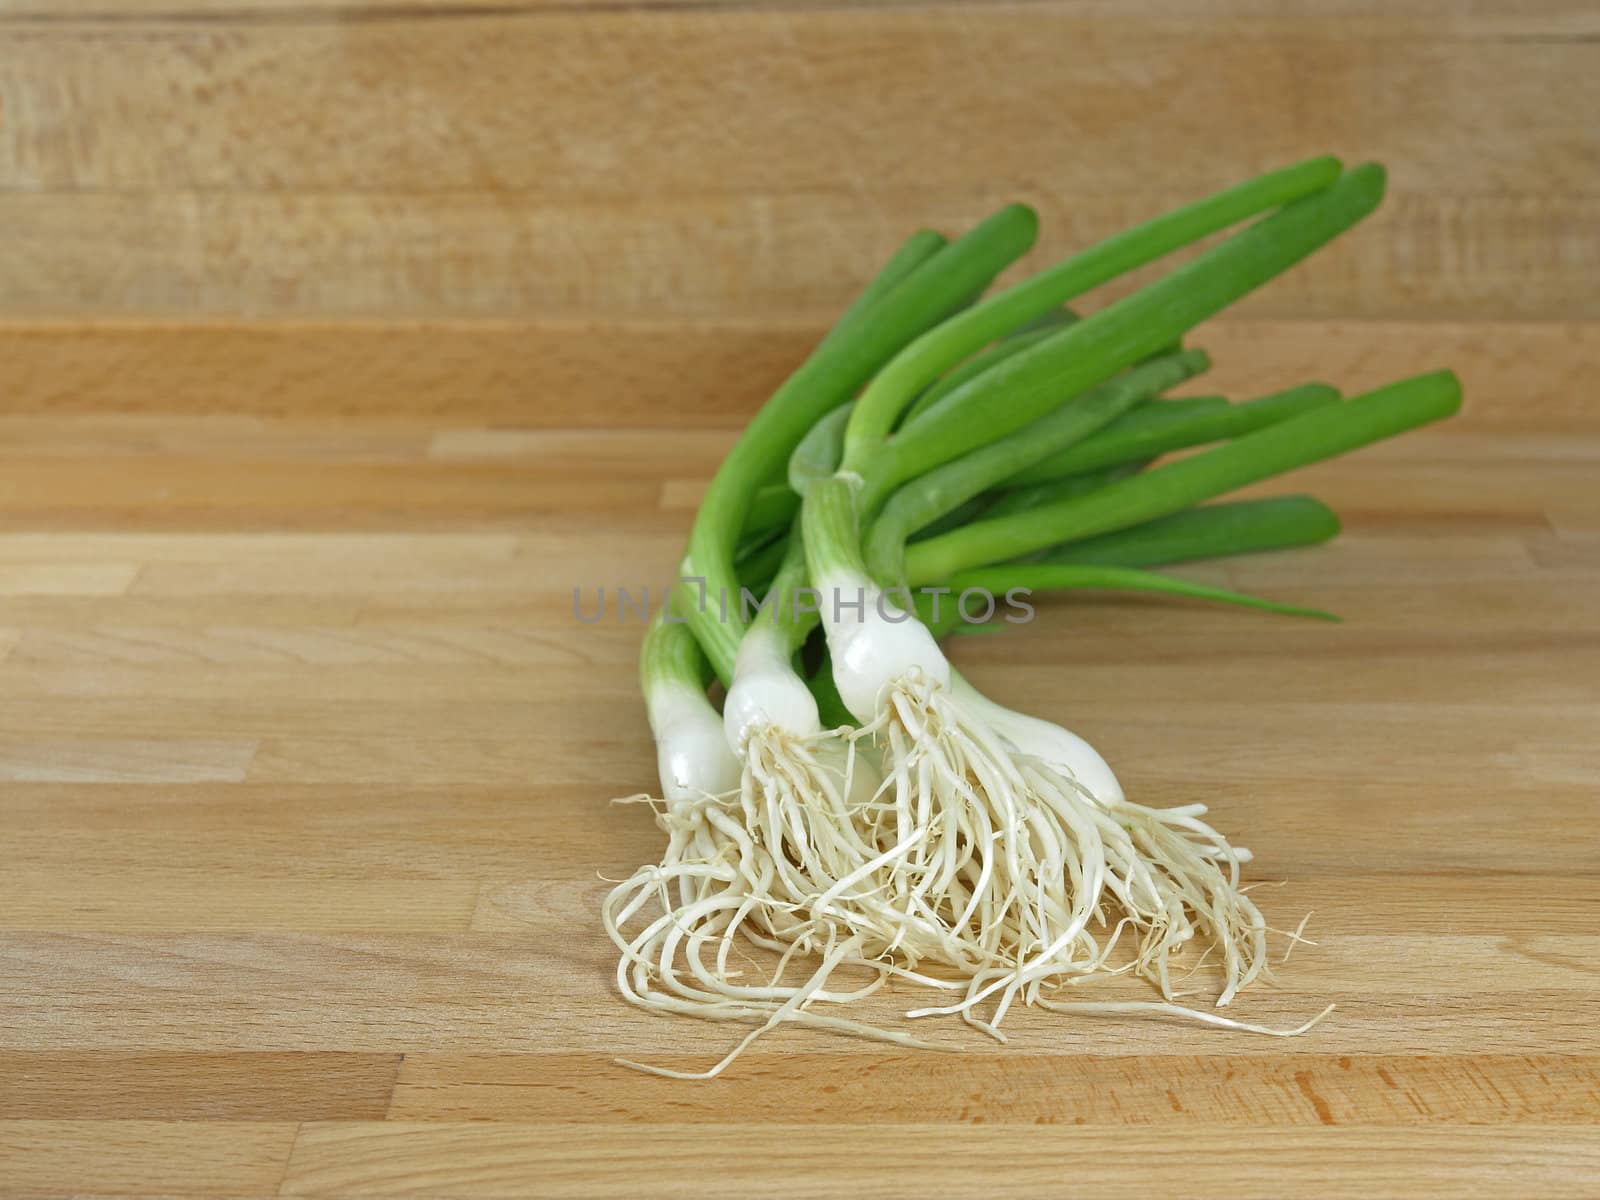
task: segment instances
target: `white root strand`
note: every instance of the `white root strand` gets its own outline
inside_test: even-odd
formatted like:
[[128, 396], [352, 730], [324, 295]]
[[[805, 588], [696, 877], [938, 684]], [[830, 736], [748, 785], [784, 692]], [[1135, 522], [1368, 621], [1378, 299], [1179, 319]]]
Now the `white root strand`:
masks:
[[[647, 1011], [756, 1025], [724, 1058], [704, 1072], [686, 1072], [620, 1059], [627, 1066], [675, 1078], [714, 1078], [760, 1037], [784, 1023], [796, 1023], [904, 1046], [938, 1048], [908, 1034], [816, 1010], [862, 1000], [895, 979], [960, 998], [905, 1013], [910, 1019], [949, 1014], [1003, 1042], [1000, 1023], [1014, 1001], [1073, 1015], [1159, 1014], [1270, 1036], [1294, 1036], [1313, 1028], [1333, 1007], [1295, 1029], [1277, 1030], [1178, 1004], [1178, 984], [1214, 960], [1222, 976], [1218, 1008], [1251, 983], [1269, 978], [1266, 922], [1240, 882], [1239, 867], [1250, 858], [1202, 820], [1202, 805], [1163, 810], [1089, 795], [1065, 767], [1020, 752], [956, 694], [913, 673], [886, 690], [878, 719], [862, 729], [794, 737], [772, 729], [750, 733], [739, 790], [653, 808], [669, 839], [664, 859], [615, 886], [603, 904], [603, 923], [620, 952], [616, 980], [623, 997]], [[1156, 986], [1160, 1001], [1061, 1001], [1039, 993], [1132, 972]], [[729, 967], [732, 954], [750, 963], [742, 942], [779, 955], [766, 981]], [[788, 967], [805, 957], [817, 964], [801, 983], [784, 983]], [[1131, 959], [1113, 966], [1111, 955], [1131, 940]], [[864, 973], [863, 980], [840, 987], [836, 976]]]

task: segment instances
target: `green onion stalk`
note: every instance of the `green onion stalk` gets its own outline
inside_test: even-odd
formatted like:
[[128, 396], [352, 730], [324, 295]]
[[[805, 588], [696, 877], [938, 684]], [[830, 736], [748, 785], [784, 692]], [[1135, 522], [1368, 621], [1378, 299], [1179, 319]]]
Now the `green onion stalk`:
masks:
[[719, 739], [706, 737], [707, 730], [721, 727], [721, 717], [705, 698], [703, 678], [707, 665], [727, 683], [744, 625], [730, 605], [738, 596], [734, 559], [739, 534], [753, 513], [758, 523], [790, 520], [799, 500], [776, 495], [770, 480], [812, 423], [846, 400], [877, 370], [912, 339], [953, 312], [1031, 245], [1037, 224], [1029, 210], [1010, 205], [953, 245], [933, 231], [918, 231], [900, 247], [806, 360], [761, 410], [720, 467], [699, 510], [670, 604], [655, 617], [640, 652], [641, 686], [657, 744], [664, 799], [685, 803], [724, 792], [737, 781], [737, 764], [715, 750]]
[[[936, 233], [920, 232], [905, 243], [802, 365], [761, 409], [718, 470], [698, 511], [668, 608], [655, 616], [641, 650], [640, 675], [663, 787], [655, 817], [670, 839], [661, 864], [644, 867], [609, 893], [601, 914], [620, 955], [616, 979], [623, 997], [646, 1010], [759, 1023], [794, 1020], [848, 1031], [855, 1022], [801, 1011], [801, 1000], [821, 993], [820, 987], [746, 987], [732, 983], [727, 959], [738, 932], [760, 945], [810, 949], [802, 917], [762, 901], [778, 884], [778, 860], [744, 830], [754, 808], [738, 803], [749, 787], [743, 757], [729, 745], [725, 720], [705, 695], [707, 673], [730, 683], [745, 630], [734, 557], [754, 508], [760, 521], [782, 520], [791, 510], [770, 486], [810, 427], [848, 399], [910, 341], [965, 305], [1032, 244], [1037, 224], [1031, 211], [1013, 204], [952, 244]], [[777, 569], [787, 584], [804, 574], [803, 542], [797, 536]], [[716, 965], [708, 972], [698, 956], [708, 944], [716, 945]], [[831, 962], [861, 949], [854, 944], [824, 954]], [[643, 930], [624, 935], [624, 926], [643, 919]], [[641, 916], [652, 903], [661, 911], [653, 919]], [[680, 951], [693, 961], [675, 967]], [[888, 1040], [919, 1044], [902, 1034]]]
[[[1447, 415], [1460, 401], [1454, 377], [1436, 372], [1344, 402], [1326, 385], [1308, 385], [1243, 405], [1158, 398], [1209, 365], [1204, 352], [1180, 349], [1185, 333], [1364, 218], [1382, 198], [1383, 170], [1316, 159], [1258, 178], [1113, 237], [975, 305], [970, 299], [1033, 240], [1032, 214], [1014, 205], [947, 246], [928, 234], [912, 240], [756, 418], [717, 473], [695, 522], [672, 615], [647, 635], [641, 670], [653, 731], [696, 752], [661, 752], [667, 856], [612, 891], [603, 916], [620, 952], [618, 988], [646, 1009], [751, 1023], [751, 1034], [705, 1074], [718, 1074], [755, 1036], [789, 1021], [913, 1045], [917, 1039], [838, 1016], [838, 1007], [900, 978], [950, 996], [909, 1016], [952, 1014], [993, 1035], [1015, 1001], [1072, 1011], [1180, 1011], [1218, 1025], [1283, 1033], [1174, 1005], [1176, 957], [1190, 942], [1207, 944], [1224, 974], [1218, 1006], [1266, 973], [1266, 923], [1238, 884], [1247, 853], [1202, 822], [1203, 805], [1160, 811], [1129, 802], [1109, 766], [1079, 737], [985, 699], [952, 669], [936, 638], [954, 628], [928, 614], [911, 591], [937, 585], [950, 592], [1100, 588], [1154, 591], [1318, 615], [1150, 573], [1151, 565], [1323, 540], [1338, 529], [1333, 515], [1310, 498], [1206, 504], [1229, 491]], [[1062, 308], [1085, 291], [1200, 239], [1254, 221], [1152, 284], [1080, 320]], [[1107, 973], [1123, 942], [1162, 1000], [1074, 1007], [1044, 993]], [[781, 956], [771, 980], [747, 979], [729, 964], [740, 938]], [[827, 642], [826, 670], [808, 682], [798, 652], [819, 619]], [[769, 581], [755, 619], [718, 599], [738, 596], [741, 579]], [[728, 687], [720, 726], [703, 689], [708, 672]], [[1212, 449], [1142, 471], [1163, 452], [1215, 443]], [[784, 966], [806, 961], [805, 978], [786, 982]], [[834, 980], [845, 965], [859, 982], [842, 991]], [[831, 722], [840, 705], [854, 725]]]

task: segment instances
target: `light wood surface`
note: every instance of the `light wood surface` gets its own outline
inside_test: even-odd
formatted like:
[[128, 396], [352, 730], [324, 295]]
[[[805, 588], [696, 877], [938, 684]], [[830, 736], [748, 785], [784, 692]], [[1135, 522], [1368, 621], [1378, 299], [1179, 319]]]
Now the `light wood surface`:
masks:
[[1042, 250], [1057, 253], [1179, 200], [1318, 150], [1383, 160], [1394, 168], [1390, 202], [1362, 233], [1243, 305], [1254, 316], [1599, 318], [1600, 12], [1583, 0], [1457, 4], [1442, 0], [1050, 0], [1020, 3], [635, 3], [630, 0], [313, 0], [9, 0], [0, 6], [0, 310], [14, 312], [497, 315], [684, 315], [827, 319], [867, 269], [916, 224], [961, 225], [1012, 196], [1034, 202], [1045, 219]]
[[[660, 838], [643, 810], [606, 803], [652, 783], [652, 756], [632, 677], [637, 628], [574, 623], [571, 588], [660, 582], [671, 569], [692, 499], [728, 441], [726, 430], [564, 430], [447, 423], [429, 410], [361, 421], [174, 413], [7, 414], [0, 604], [0, 1181], [18, 1194], [481, 1195], [906, 1195], [979, 1189], [999, 1170], [1017, 1195], [1060, 1195], [1061, 1179], [1207, 1195], [1467, 1195], [1480, 1188], [1585, 1196], [1600, 1158], [1598, 758], [1600, 437], [1564, 412], [1590, 330], [1431, 328], [1271, 326], [1271, 362], [1325, 361], [1335, 379], [1444, 346], [1468, 379], [1493, 380], [1458, 422], [1299, 478], [1346, 513], [1345, 536], [1322, 549], [1190, 568], [1189, 575], [1339, 610], [1340, 627], [1107, 596], [1045, 606], [1034, 626], [957, 647], [964, 670], [1028, 710], [1070, 722], [1106, 750], [1136, 796], [1160, 805], [1200, 799], [1256, 853], [1266, 911], [1283, 928], [1313, 918], [1278, 987], [1245, 997], [1241, 1015], [1281, 1023], [1339, 1004], [1312, 1036], [1285, 1042], [1152, 1022], [1014, 1014], [1007, 1048], [937, 1030], [964, 1054], [915, 1054], [793, 1031], [759, 1042], [726, 1080], [698, 1085], [646, 1078], [611, 1063], [617, 1054], [694, 1067], [726, 1049], [727, 1029], [641, 1016], [616, 997], [595, 906], [611, 878], [656, 855]], [[216, 329], [211, 350], [254, 365], [261, 330]], [[356, 335], [353, 370], [409, 371]], [[291, 385], [218, 369], [235, 388], [291, 396]], [[1220, 325], [1198, 341], [1244, 346], [1261, 331]], [[307, 353], [338, 354], [326, 329]]]
[[[1443, 0], [1040, 0], [1018, 3], [629, 0], [0, 0], [0, 1196], [1040, 1196], [1134, 1190], [1177, 1196], [1593, 1196], [1600, 1159], [1600, 408], [1593, 383], [1600, 317], [1600, 10], [1584, 0], [1458, 4]], [[913, 226], [956, 227], [1011, 197], [1035, 203], [1046, 230], [1034, 261], [1257, 169], [1320, 150], [1389, 161], [1392, 195], [1376, 220], [1194, 338], [1218, 360], [1204, 387], [1241, 397], [1317, 377], [1353, 391], [1435, 365], [1459, 370], [1469, 399], [1457, 421], [1263, 490], [1313, 490], [1345, 515], [1346, 534], [1326, 548], [1185, 568], [1187, 576], [1339, 611], [1341, 626], [1111, 596], [1044, 604], [1034, 625], [955, 648], [976, 683], [1089, 736], [1146, 803], [1207, 802], [1218, 825], [1254, 850], [1262, 907], [1282, 929], [1312, 918], [1278, 985], [1241, 998], [1239, 1016], [1278, 1025], [1339, 1005], [1310, 1036], [1285, 1042], [1158, 1022], [1011, 1013], [1007, 1047], [936, 1025], [944, 1055], [780, 1030], [714, 1084], [671, 1083], [616, 1067], [617, 1054], [692, 1069], [725, 1052], [729, 1028], [645, 1017], [620, 1001], [596, 908], [607, 883], [660, 853], [648, 812], [608, 801], [652, 785], [654, 761], [632, 674], [639, 627], [574, 622], [572, 589], [665, 584], [699, 493], [737, 428], [881, 257]], [[889, 1023], [911, 998], [894, 991], [866, 1011]]]

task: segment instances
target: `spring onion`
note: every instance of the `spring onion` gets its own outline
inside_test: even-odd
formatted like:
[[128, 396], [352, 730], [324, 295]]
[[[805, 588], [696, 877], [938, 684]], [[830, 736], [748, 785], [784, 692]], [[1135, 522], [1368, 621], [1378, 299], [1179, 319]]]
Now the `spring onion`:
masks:
[[[1178, 1004], [1184, 948], [1203, 947], [1222, 975], [1217, 1007], [1268, 974], [1266, 922], [1239, 882], [1250, 855], [1203, 821], [1203, 804], [1158, 811], [1129, 799], [1105, 759], [1068, 729], [1000, 706], [960, 678], [936, 640], [952, 626], [929, 613], [910, 588], [935, 582], [949, 592], [1087, 588], [1152, 592], [1313, 616], [1327, 615], [1155, 574], [1143, 568], [1209, 556], [1314, 544], [1337, 532], [1337, 517], [1309, 497], [1203, 504], [1234, 489], [1449, 415], [1460, 402], [1455, 377], [1435, 371], [1344, 402], [1326, 385], [1308, 385], [1247, 404], [1154, 398], [1206, 365], [1204, 354], [1176, 349], [1188, 331], [1370, 214], [1383, 193], [1383, 169], [1314, 159], [1187, 206], [1092, 247], [985, 301], [971, 299], [1033, 240], [1033, 214], [1014, 205], [948, 245], [932, 234], [913, 239], [758, 414], [717, 473], [696, 518], [672, 610], [647, 635], [640, 669], [663, 782], [656, 818], [669, 837], [664, 858], [611, 890], [602, 917], [620, 952], [618, 990], [641, 1008], [755, 1026], [724, 1059], [692, 1078], [718, 1074], [757, 1036], [788, 1022], [915, 1046], [921, 1039], [838, 1014], [895, 979], [943, 997], [907, 1016], [953, 1015], [1001, 1040], [1003, 1016], [1015, 1002], [1072, 1012], [1148, 1011], [1256, 1033], [1293, 1033]], [[1231, 225], [1253, 222], [1152, 283], [1078, 321], [1052, 314], [1084, 291]], [[1061, 1003], [1046, 992], [1128, 970], [1152, 982], [1159, 1001]], [[743, 582], [767, 601], [752, 618], [719, 604]], [[746, 942], [777, 956], [769, 978], [739, 968]], [[703, 688], [712, 670], [728, 688], [720, 715]], [[1170, 450], [1219, 443], [1177, 462], [1146, 463]], [[826, 657], [801, 652], [820, 620]]]

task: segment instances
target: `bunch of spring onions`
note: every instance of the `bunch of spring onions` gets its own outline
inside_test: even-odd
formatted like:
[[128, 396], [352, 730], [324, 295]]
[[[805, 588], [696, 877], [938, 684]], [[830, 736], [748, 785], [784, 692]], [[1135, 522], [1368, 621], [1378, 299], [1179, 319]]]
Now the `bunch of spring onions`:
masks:
[[[1180, 983], [1205, 964], [1217, 975], [1216, 1008], [1268, 974], [1268, 926], [1239, 879], [1249, 855], [1203, 821], [1204, 805], [1155, 810], [1127, 797], [1107, 763], [1081, 737], [982, 695], [955, 671], [938, 641], [966, 620], [959, 598], [1078, 588], [1145, 590], [1322, 616], [1151, 572], [1162, 564], [1321, 542], [1338, 531], [1337, 518], [1309, 496], [1209, 504], [1222, 494], [1450, 415], [1460, 404], [1459, 384], [1448, 371], [1421, 375], [1346, 400], [1329, 385], [1308, 382], [1245, 403], [1165, 394], [1208, 369], [1207, 354], [1182, 344], [1189, 330], [1298, 262], [1376, 209], [1385, 186], [1382, 168], [1319, 158], [1262, 176], [1116, 235], [984, 300], [973, 300], [1033, 244], [1036, 218], [1023, 206], [1006, 207], [954, 242], [926, 231], [910, 238], [752, 421], [717, 472], [695, 520], [670, 613], [659, 615], [645, 638], [640, 669], [663, 793], [651, 802], [668, 841], [661, 859], [613, 888], [602, 917], [621, 954], [616, 981], [627, 1000], [649, 1010], [754, 1026], [725, 1059], [693, 1078], [718, 1074], [752, 1039], [786, 1021], [909, 1045], [922, 1040], [854, 1017], [851, 1003], [885, 987], [922, 995], [907, 1017], [953, 1014], [994, 1037], [1015, 1002], [1073, 1013], [1159, 1012], [1261, 1033], [1283, 1033], [1176, 1003]], [[1236, 225], [1238, 229], [1148, 285], [1081, 318], [1066, 306], [1094, 287]], [[1147, 1001], [1064, 1000], [1066, 993], [1123, 972], [1145, 978], [1157, 994]], [[713, 676], [726, 691], [720, 712], [707, 693]]]

